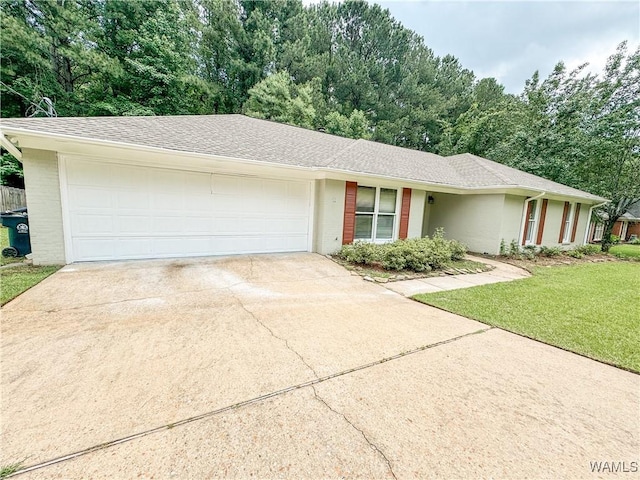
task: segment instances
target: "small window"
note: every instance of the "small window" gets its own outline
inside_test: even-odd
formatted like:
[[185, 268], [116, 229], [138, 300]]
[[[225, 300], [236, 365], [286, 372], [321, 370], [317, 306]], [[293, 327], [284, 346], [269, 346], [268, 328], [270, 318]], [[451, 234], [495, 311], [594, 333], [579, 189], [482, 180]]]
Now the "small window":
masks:
[[594, 230], [593, 241], [601, 241], [603, 236], [604, 230], [604, 224], [602, 223], [597, 223]]
[[354, 239], [374, 242], [378, 241], [382, 242], [392, 240], [394, 235], [397, 203], [397, 190], [375, 187], [357, 186], [355, 230]]
[[527, 231], [526, 244], [533, 244], [534, 240], [536, 223], [537, 204], [537, 200], [531, 200], [529, 207], [529, 215], [527, 219], [528, 224]]
[[569, 204], [568, 212], [567, 213], [564, 224], [563, 237], [562, 243], [570, 243], [570, 238], [571, 226], [574, 213], [574, 204]]

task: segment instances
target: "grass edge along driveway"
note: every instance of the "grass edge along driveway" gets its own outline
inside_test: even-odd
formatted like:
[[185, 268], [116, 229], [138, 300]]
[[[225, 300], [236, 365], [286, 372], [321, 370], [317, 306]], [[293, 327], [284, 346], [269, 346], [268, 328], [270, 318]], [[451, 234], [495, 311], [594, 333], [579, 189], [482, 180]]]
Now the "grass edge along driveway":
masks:
[[[0, 306], [7, 303], [25, 291], [31, 288], [61, 268], [61, 266], [21, 266], [8, 267], [0, 269]], [[8, 231], [7, 227], [0, 227], [0, 250], [9, 246]], [[14, 259], [5, 259], [3, 258], [0, 265], [19, 262], [23, 260], [22, 258]]]
[[609, 262], [605, 263], [533, 268], [533, 277], [516, 281], [414, 296], [415, 300], [568, 350], [632, 371], [640, 372], [640, 323], [637, 318], [640, 307], [640, 264], [633, 262]]

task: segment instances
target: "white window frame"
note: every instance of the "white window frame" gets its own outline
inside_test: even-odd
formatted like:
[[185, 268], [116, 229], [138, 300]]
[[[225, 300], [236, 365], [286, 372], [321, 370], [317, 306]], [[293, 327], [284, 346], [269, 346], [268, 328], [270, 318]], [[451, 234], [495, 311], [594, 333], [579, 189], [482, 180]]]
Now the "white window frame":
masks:
[[[356, 209], [355, 216], [362, 215], [369, 215], [373, 217], [372, 224], [371, 236], [369, 239], [355, 238], [355, 231], [356, 227], [354, 221], [354, 241], [358, 241], [381, 244], [391, 242], [397, 239], [398, 225], [397, 219], [398, 215], [400, 196], [400, 190], [396, 188], [381, 186], [362, 185], [358, 184], [357, 188], [363, 187], [368, 188], [375, 188], [374, 211], [372, 212], [363, 212]], [[379, 204], [381, 189], [392, 190], [396, 191], [396, 200], [394, 212], [392, 213], [379, 212]], [[376, 237], [378, 218], [379, 215], [384, 216], [393, 216], [392, 238], [378, 239]], [[356, 191], [356, 206], [357, 204], [357, 189]]]
[[597, 242], [597, 241], [601, 241], [604, 233], [604, 223], [597, 222], [595, 226], [594, 231], [593, 237], [592, 241]]
[[626, 221], [622, 221], [621, 224], [619, 235], [621, 242], [625, 242], [628, 231], [628, 227], [629, 223]]
[[569, 209], [568, 214], [565, 220], [564, 227], [563, 235], [562, 244], [568, 244], [570, 243], [573, 220], [575, 212], [575, 203], [569, 203]]
[[[539, 216], [541, 207], [541, 203], [540, 199], [536, 199], [532, 200], [535, 204], [535, 208], [531, 210], [533, 210], [533, 219], [530, 220], [528, 216], [526, 216], [525, 220], [528, 224], [527, 233], [527, 238], [525, 238], [525, 246], [530, 245], [535, 245], [536, 238], [537, 234], [537, 229], [539, 221]], [[528, 238], [530, 235], [531, 239]]]

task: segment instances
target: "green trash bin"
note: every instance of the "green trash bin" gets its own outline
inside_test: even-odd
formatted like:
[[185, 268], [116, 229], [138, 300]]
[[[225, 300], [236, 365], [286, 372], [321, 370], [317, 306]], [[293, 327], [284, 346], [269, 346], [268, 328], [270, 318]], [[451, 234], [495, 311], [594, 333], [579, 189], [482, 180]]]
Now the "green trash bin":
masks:
[[1, 213], [0, 217], [2, 221], [2, 225], [8, 228], [9, 242], [10, 246], [2, 250], [2, 256], [8, 257], [24, 256], [31, 253], [31, 249], [28, 220], [28, 216], [26, 212], [12, 212]]

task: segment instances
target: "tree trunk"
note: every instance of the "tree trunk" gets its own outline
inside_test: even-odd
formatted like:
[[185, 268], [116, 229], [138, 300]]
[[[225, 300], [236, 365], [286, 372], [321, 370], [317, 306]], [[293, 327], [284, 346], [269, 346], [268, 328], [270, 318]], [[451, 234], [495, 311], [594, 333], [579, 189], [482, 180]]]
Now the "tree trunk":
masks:
[[617, 217], [613, 222], [610, 218], [605, 221], [603, 235], [601, 243], [601, 249], [603, 253], [608, 253], [610, 249], [613, 244], [612, 237], [612, 232], [614, 225], [617, 220]]

